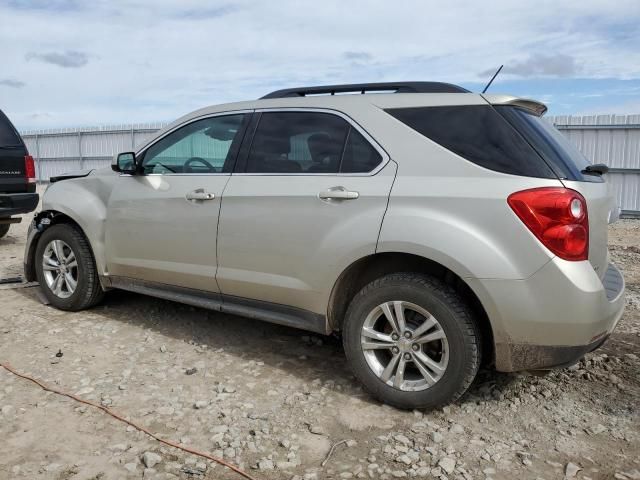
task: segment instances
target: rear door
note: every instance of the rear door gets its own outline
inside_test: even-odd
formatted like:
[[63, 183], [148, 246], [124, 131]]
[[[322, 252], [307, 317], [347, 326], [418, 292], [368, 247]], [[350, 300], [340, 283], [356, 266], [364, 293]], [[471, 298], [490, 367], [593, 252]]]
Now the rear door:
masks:
[[136, 175], [120, 175], [109, 200], [106, 229], [107, 266], [109, 275], [212, 292], [219, 292], [215, 281], [216, 259], [216, 237], [221, 195], [229, 178], [245, 126], [245, 113], [236, 113], [195, 120], [173, 131], [153, 144], [140, 154], [141, 172]]
[[308, 109], [300, 111], [265, 111], [260, 114], [247, 157], [242, 157], [225, 190], [222, 204], [218, 238], [218, 265], [217, 280], [223, 295], [246, 298], [296, 307], [326, 315], [327, 301], [333, 284], [340, 272], [354, 260], [374, 253], [380, 227], [395, 174], [395, 163], [390, 162], [385, 152], [360, 128], [345, 117], [335, 113]]
[[[0, 193], [21, 193], [29, 191], [25, 168], [25, 156], [28, 154], [25, 146], [20, 136], [4, 113], [0, 110]], [[35, 191], [35, 182], [31, 187], [30, 191]]]

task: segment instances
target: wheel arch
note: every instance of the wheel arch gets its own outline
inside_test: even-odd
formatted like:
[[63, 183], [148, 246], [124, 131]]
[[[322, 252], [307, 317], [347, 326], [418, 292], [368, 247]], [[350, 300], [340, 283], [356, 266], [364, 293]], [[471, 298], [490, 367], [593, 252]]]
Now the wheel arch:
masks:
[[68, 214], [57, 210], [50, 209], [42, 211], [35, 215], [33, 223], [34, 234], [28, 241], [26, 246], [24, 266], [25, 277], [27, 281], [36, 281], [35, 262], [35, 254], [40, 237], [45, 230], [54, 225], [65, 224], [71, 225], [78, 229], [87, 240], [91, 253], [97, 262], [94, 249], [90, 238], [78, 221]]
[[327, 312], [327, 319], [330, 330], [335, 331], [341, 330], [343, 320], [351, 300], [361, 289], [372, 281], [388, 274], [402, 272], [427, 274], [437, 278], [454, 288], [463, 298], [470, 305], [482, 334], [482, 347], [485, 360], [494, 360], [494, 341], [493, 329], [486, 310], [478, 296], [461, 276], [446, 266], [433, 260], [418, 255], [401, 252], [383, 252], [373, 254], [359, 259], [350, 264], [340, 275], [336, 281], [331, 292]]

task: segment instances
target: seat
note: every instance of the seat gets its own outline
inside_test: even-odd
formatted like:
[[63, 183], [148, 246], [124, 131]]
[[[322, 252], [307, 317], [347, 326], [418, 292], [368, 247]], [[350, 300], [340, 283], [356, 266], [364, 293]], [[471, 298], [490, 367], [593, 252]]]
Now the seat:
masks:
[[338, 173], [338, 165], [342, 148], [341, 144], [332, 139], [330, 135], [326, 133], [318, 133], [308, 136], [307, 143], [313, 164], [306, 171], [316, 173]]

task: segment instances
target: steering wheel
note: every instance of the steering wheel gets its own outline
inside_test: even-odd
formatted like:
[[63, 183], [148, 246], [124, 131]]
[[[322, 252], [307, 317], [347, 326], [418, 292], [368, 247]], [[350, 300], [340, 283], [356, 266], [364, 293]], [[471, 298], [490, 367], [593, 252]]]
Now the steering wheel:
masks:
[[216, 170], [214, 166], [211, 163], [204, 159], [200, 157], [191, 157], [185, 162], [184, 167], [185, 172], [192, 173], [191, 165], [194, 163], [199, 163], [205, 166], [209, 171], [210, 172], [215, 172]]

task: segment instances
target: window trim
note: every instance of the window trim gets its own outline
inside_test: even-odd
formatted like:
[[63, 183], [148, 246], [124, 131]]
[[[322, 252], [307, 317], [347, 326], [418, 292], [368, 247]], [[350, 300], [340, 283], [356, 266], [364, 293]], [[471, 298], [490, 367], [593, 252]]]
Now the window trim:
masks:
[[[195, 122], [214, 117], [238, 115], [242, 114], [251, 116], [254, 110], [250, 109], [245, 109], [241, 110], [227, 111], [206, 114], [191, 118], [165, 132], [160, 136], [153, 139], [139, 149], [136, 153], [136, 159], [145, 154], [148, 149], [172, 133]], [[194, 173], [184, 173], [178, 172], [174, 173], [170, 172], [166, 173], [140, 173], [139, 176], [230, 176], [233, 170], [226, 172]], [[242, 136], [238, 150], [233, 161], [233, 169], [236, 165], [238, 156], [245, 139], [246, 130], [250, 122], [246, 122], [237, 134]], [[120, 176], [132, 176], [129, 174], [120, 174]]]
[[256, 173], [238, 171], [241, 167], [246, 168], [248, 156], [251, 152], [251, 148], [257, 129], [257, 123], [252, 132], [246, 132], [251, 135], [246, 135], [243, 144], [240, 148], [241, 152], [244, 146], [244, 142], [248, 142], [248, 147], [246, 150], [246, 157], [240, 159], [236, 163], [236, 167], [232, 173], [235, 176], [317, 176], [364, 177], [373, 176], [380, 172], [390, 161], [390, 156], [374, 138], [362, 127], [349, 116], [341, 111], [325, 108], [307, 107], [274, 107], [272, 108], [258, 108], [253, 111], [254, 115], [261, 115], [262, 113], [285, 112], [312, 112], [330, 114], [341, 118], [346, 121], [349, 126], [357, 130], [382, 157], [382, 161], [372, 170], [368, 172], [343, 173], [339, 172], [334, 173], [314, 172], [290, 172]]

